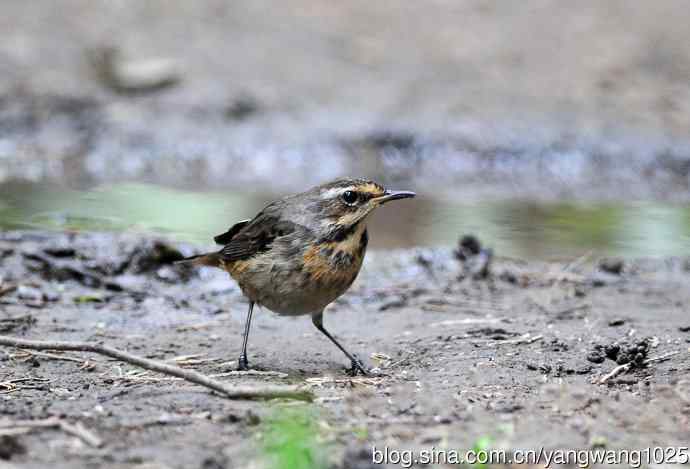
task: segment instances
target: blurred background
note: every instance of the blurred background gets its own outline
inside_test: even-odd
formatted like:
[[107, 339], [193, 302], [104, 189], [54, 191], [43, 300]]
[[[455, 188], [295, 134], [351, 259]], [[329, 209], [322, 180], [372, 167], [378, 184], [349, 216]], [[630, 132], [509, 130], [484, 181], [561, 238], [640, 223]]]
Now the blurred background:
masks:
[[518, 2], [477, 1], [375, 2], [264, 1], [3, 0], [0, 22], [0, 229], [138, 230], [203, 244], [238, 220], [254, 214], [270, 199], [343, 175], [371, 177], [395, 188], [417, 190], [421, 196], [401, 210], [383, 210], [373, 219], [372, 244], [376, 249], [454, 244], [461, 233], [475, 233], [501, 255], [547, 258], [581, 255], [590, 250], [625, 256], [666, 256], [687, 253], [690, 237], [690, 35], [687, 2], [632, 0], [564, 2], [537, 0]]

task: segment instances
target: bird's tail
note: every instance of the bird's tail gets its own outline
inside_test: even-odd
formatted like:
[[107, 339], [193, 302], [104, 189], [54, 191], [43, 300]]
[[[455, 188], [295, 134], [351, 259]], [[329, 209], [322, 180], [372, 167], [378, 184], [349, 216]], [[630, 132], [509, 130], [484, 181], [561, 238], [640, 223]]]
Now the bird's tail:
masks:
[[191, 256], [175, 262], [175, 264], [188, 264], [200, 266], [220, 267], [220, 253], [216, 252], [212, 252], [214, 253], [209, 253]]

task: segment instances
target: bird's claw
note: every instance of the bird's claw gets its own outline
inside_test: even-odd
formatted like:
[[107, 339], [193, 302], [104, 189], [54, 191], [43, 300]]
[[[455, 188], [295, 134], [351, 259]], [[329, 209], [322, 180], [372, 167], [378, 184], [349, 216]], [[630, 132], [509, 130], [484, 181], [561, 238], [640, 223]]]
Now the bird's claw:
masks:
[[247, 357], [245, 355], [241, 355], [239, 358], [238, 363], [238, 371], [247, 371], [249, 370], [249, 366]]
[[364, 376], [369, 376], [370, 374], [366, 367], [363, 364], [356, 355], [354, 355], [351, 363], [351, 367], [347, 371], [348, 375], [355, 377], [359, 372]]

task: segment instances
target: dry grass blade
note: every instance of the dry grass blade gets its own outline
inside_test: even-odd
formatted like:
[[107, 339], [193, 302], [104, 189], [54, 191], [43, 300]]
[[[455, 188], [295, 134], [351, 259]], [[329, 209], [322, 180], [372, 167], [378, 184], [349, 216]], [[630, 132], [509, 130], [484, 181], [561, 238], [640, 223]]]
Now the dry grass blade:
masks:
[[315, 387], [321, 387], [328, 384], [340, 385], [359, 386], [357, 385], [373, 387], [377, 386], [383, 381], [379, 378], [363, 377], [333, 378], [335, 377], [316, 377], [306, 379], [307, 385]]
[[497, 345], [501, 345], [508, 344], [512, 345], [527, 344], [531, 344], [538, 341], [542, 340], [544, 336], [540, 334], [538, 335], [532, 336], [528, 333], [516, 339], [501, 340], [495, 343]]
[[431, 328], [432, 327], [444, 327], [458, 325], [465, 325], [488, 324], [494, 324], [499, 323], [505, 320], [505, 318], [463, 318], [465, 319], [453, 320], [446, 320], [429, 324]]

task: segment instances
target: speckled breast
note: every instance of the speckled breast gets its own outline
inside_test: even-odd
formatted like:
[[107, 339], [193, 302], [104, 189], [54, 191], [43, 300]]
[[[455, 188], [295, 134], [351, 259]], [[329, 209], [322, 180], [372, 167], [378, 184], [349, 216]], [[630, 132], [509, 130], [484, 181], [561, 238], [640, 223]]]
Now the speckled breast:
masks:
[[346, 291], [355, 280], [361, 268], [367, 245], [367, 234], [364, 228], [345, 240], [315, 244], [299, 250], [278, 244], [271, 249], [250, 259], [234, 262], [224, 267], [238, 283], [244, 294], [251, 300], [281, 315], [298, 315], [318, 313]]

